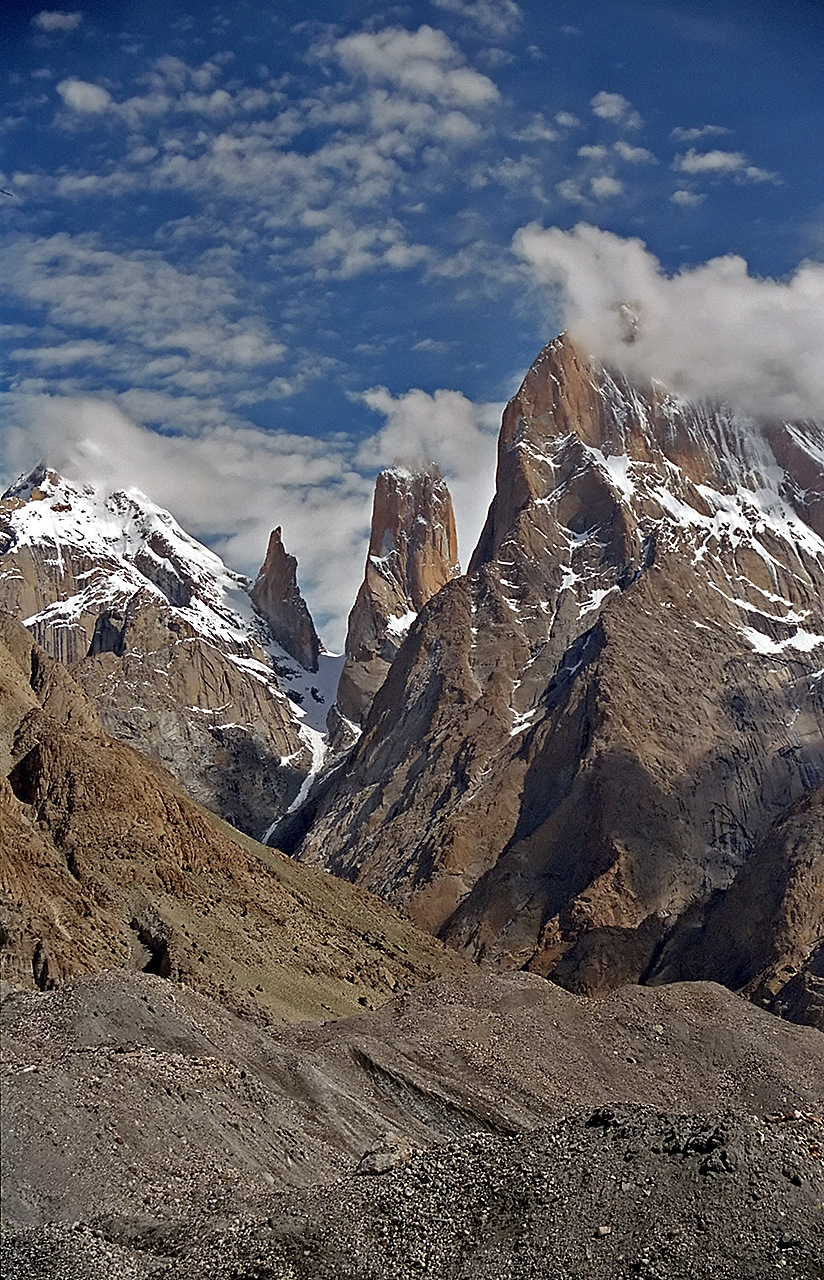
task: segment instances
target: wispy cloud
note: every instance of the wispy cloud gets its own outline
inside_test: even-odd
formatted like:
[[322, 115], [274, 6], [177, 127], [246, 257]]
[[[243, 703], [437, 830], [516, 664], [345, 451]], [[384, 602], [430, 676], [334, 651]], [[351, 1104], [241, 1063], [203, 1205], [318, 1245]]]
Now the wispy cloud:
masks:
[[723, 126], [709, 124], [698, 127], [677, 127], [672, 130], [670, 135], [673, 140], [680, 142], [692, 142], [704, 137], [729, 135], [730, 130]]
[[440, 10], [454, 14], [460, 17], [494, 39], [506, 39], [523, 25], [523, 12], [514, 0], [432, 0], [434, 7]]
[[73, 237], [64, 233], [42, 239], [27, 236], [0, 253], [0, 261], [10, 294], [38, 308], [54, 332], [67, 335], [61, 344], [46, 344], [38, 350], [18, 349], [18, 360], [61, 368], [81, 360], [144, 384], [210, 393], [244, 383], [255, 371], [281, 361], [287, 349], [259, 316], [249, 315], [230, 264], [213, 255], [185, 272], [153, 250], [118, 254], [104, 247], [93, 233]]

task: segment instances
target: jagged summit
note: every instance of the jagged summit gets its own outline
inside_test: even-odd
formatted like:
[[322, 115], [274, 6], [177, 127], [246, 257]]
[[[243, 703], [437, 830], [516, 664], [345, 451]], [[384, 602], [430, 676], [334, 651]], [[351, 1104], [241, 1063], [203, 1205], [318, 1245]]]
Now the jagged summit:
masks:
[[135, 489], [106, 492], [68, 479], [41, 465], [11, 486], [0, 502], [0, 606], [23, 621], [51, 655], [66, 663], [94, 703], [106, 728], [117, 737], [165, 763], [197, 799], [252, 835], [261, 835], [298, 795], [307, 775], [318, 769], [323, 753], [322, 729], [339, 667], [318, 675], [296, 666], [250, 598], [250, 580], [228, 569], [218, 556], [182, 530], [172, 516]]
[[417, 471], [395, 466], [379, 472], [375, 488], [370, 539], [364, 578], [349, 618], [345, 662], [338, 691], [338, 707], [345, 718], [361, 725], [406, 633], [422, 607], [449, 581], [459, 573], [455, 522], [450, 494], [440, 468], [431, 462]]
[[265, 559], [257, 577], [249, 592], [250, 597], [268, 623], [275, 639], [306, 671], [317, 672], [321, 645], [308, 608], [297, 586], [297, 559], [284, 550], [280, 526], [271, 532]]
[[479, 958], [535, 969], [585, 991], [653, 975], [662, 941], [697, 919], [713, 892], [724, 892], [783, 815], [824, 777], [824, 540], [817, 531], [824, 506], [824, 432], [819, 424], [753, 422], [726, 408], [681, 400], [660, 386], [640, 387], [584, 358], [566, 336], [546, 346], [505, 411], [499, 445], [496, 494], [467, 575], [447, 582], [419, 619], [376, 697], [362, 739], [314, 802], [311, 819], [295, 825], [294, 852], [406, 905], [417, 921]]

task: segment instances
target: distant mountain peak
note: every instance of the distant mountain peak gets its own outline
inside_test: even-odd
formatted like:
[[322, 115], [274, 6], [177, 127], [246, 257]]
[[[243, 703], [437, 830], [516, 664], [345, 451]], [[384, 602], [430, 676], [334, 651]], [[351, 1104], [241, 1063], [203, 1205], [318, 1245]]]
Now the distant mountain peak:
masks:
[[282, 540], [281, 528], [277, 527], [271, 533], [265, 559], [249, 594], [252, 600], [268, 623], [275, 639], [307, 671], [314, 672], [318, 671], [318, 659], [321, 645], [308, 608], [297, 584], [297, 559], [285, 551]]
[[415, 470], [397, 466], [382, 470], [376, 480], [369, 545], [364, 578], [349, 618], [345, 660], [338, 692], [338, 708], [349, 721], [361, 725], [406, 633], [422, 608], [449, 581], [459, 573], [456, 530], [451, 498], [440, 467], [430, 462]]

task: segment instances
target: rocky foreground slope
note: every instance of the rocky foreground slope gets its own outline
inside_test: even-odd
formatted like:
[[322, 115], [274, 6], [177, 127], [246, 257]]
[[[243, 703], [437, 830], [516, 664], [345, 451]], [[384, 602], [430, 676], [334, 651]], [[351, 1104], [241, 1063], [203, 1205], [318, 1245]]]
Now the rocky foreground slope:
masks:
[[[821, 990], [813, 954], [824, 933], [822, 782], [824, 775], [824, 434], [817, 424], [754, 423], [723, 408], [680, 401], [659, 386], [640, 389], [588, 362], [563, 336], [544, 349], [505, 413], [500, 437], [496, 495], [468, 573], [447, 583], [418, 616], [375, 698], [361, 737], [348, 758], [277, 831], [278, 844], [299, 858], [361, 883], [408, 910], [416, 921], [475, 958], [553, 976], [575, 990], [597, 992], [624, 981], [654, 981], [673, 974], [712, 976], [713, 930], [726, 917], [718, 902], [771, 899], [777, 912], [763, 928], [781, 930], [779, 919], [804, 922], [795, 942], [737, 929], [738, 961], [723, 964], [724, 981], [750, 986], [769, 1001], [802, 969], [805, 986]], [[795, 870], [775, 865], [783, 847]]]
[[338, 1015], [383, 1002], [396, 992], [443, 972], [465, 971], [469, 965], [374, 900], [329, 877], [299, 867], [225, 826], [220, 830], [167, 773], [105, 733], [91, 704], [62, 665], [51, 658], [20, 624], [0, 615], [0, 972], [6, 981], [46, 990], [76, 975], [120, 966], [155, 973], [220, 998], [227, 1007], [260, 1021], [277, 1021]]
[[210, 1000], [156, 977], [111, 972], [44, 993], [15, 993], [3, 1004], [5, 1273], [14, 1277], [341, 1277], [472, 1276], [721, 1277], [817, 1277], [824, 1244], [821, 1219], [824, 1064], [819, 1031], [780, 1022], [711, 983], [624, 990], [596, 1003], [528, 974], [475, 974], [424, 985], [370, 1015], [272, 1032], [233, 1017]]

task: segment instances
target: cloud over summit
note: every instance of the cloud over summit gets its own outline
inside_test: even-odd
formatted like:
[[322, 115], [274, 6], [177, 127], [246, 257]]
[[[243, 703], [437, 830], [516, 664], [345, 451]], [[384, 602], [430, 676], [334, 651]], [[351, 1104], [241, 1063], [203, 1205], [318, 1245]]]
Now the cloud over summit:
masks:
[[[803, 263], [789, 280], [762, 279], [750, 274], [744, 258], [731, 254], [668, 275], [639, 238], [624, 238], [582, 222], [569, 231], [532, 224], [516, 233], [513, 247], [535, 279], [548, 288], [548, 300], [556, 324], [559, 306], [563, 325], [588, 353], [640, 380], [659, 379], [678, 393], [694, 397], [724, 400], [753, 415], [824, 420], [824, 363], [822, 355], [824, 304], [824, 264]], [[628, 311], [634, 316], [631, 333], [626, 325]]]

